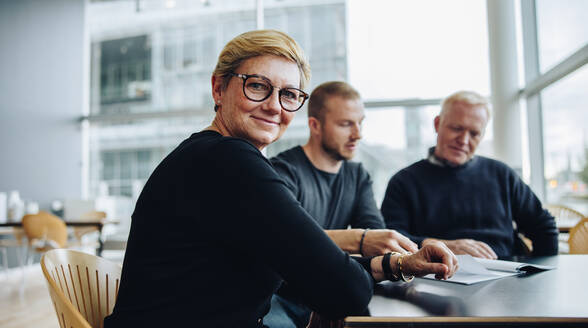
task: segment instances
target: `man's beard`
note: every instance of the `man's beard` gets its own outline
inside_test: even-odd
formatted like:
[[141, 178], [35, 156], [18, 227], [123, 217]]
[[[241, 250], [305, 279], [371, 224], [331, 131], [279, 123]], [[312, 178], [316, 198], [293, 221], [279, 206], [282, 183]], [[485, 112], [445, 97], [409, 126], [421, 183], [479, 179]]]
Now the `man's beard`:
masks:
[[321, 146], [322, 148], [325, 152], [327, 154], [333, 159], [337, 161], [340, 161], [347, 160], [351, 159], [351, 156], [347, 157], [342, 154], [334, 147], [332, 147], [327, 143], [323, 140], [321, 142]]

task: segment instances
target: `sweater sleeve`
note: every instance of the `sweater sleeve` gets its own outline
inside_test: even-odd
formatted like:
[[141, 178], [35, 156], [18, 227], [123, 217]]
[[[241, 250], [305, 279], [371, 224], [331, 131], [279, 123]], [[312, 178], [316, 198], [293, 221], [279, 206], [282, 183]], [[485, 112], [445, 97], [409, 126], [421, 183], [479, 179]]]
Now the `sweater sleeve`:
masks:
[[407, 173], [403, 170], [394, 175], [389, 181], [381, 207], [381, 211], [387, 228], [396, 230], [420, 246], [422, 242], [426, 237], [411, 234], [411, 220], [413, 219], [409, 207], [412, 202], [409, 196], [411, 193], [409, 188], [407, 188]]
[[512, 195], [513, 217], [520, 231], [524, 233], [526, 237], [532, 240], [533, 246], [533, 255], [537, 256], [544, 255], [556, 255], [558, 252], [558, 231], [556, 226], [554, 217], [549, 214], [549, 212], [542, 208], [542, 204], [530, 188], [514, 172], [511, 173], [512, 185]]
[[356, 201], [354, 207], [351, 225], [354, 228], [360, 228], [381, 229], [385, 228], [382, 216], [376, 205], [373, 193], [372, 182], [368, 172], [364, 169], [362, 165], [360, 164], [357, 169], [358, 172]]
[[296, 198], [299, 193], [299, 184], [298, 177], [296, 173], [296, 168], [291, 164], [279, 157], [272, 157], [270, 161], [274, 169], [278, 175], [284, 182], [286, 186], [292, 193]]
[[216, 176], [213, 193], [225, 200], [226, 206], [217, 209], [219, 222], [226, 231], [223, 237], [230, 246], [251, 256], [252, 260], [268, 266], [278, 273], [291, 287], [296, 289], [300, 298], [312, 309], [330, 317], [342, 317], [347, 315], [361, 313], [365, 310], [373, 292], [373, 282], [371, 276], [360, 264], [338, 248], [301, 206], [276, 173], [269, 161], [263, 157], [259, 151], [244, 141], [232, 139], [221, 143], [210, 155], [213, 160], [212, 165], [222, 170], [223, 174]]

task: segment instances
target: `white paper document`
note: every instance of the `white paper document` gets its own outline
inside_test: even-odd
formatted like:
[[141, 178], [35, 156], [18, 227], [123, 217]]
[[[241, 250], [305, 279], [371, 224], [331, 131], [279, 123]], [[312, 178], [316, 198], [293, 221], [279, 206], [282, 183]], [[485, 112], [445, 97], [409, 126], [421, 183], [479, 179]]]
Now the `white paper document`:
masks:
[[[498, 260], [492, 260], [477, 258], [467, 255], [457, 255], [459, 267], [454, 276], [445, 281], [468, 285], [480, 282], [497, 279], [509, 276], [523, 274], [529, 272], [534, 272], [554, 269], [554, 266], [539, 265], [517, 262]], [[431, 279], [435, 279], [434, 275], [430, 274], [422, 278]]]

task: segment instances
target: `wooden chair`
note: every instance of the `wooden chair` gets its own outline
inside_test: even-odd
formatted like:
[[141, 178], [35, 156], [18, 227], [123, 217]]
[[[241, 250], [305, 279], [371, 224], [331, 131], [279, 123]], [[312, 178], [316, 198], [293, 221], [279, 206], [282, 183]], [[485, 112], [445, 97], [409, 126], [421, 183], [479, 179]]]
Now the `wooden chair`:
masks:
[[571, 229], [570, 234], [568, 241], [569, 247], [569, 254], [588, 254], [588, 218], [584, 218], [577, 224]]
[[[103, 237], [100, 234], [100, 229], [97, 227], [73, 227], [73, 234], [76, 240], [69, 243], [78, 247], [98, 249], [100, 244], [98, 240]], [[83, 214], [79, 219], [80, 222], [104, 221], [106, 217], [106, 213], [102, 211], [90, 211]], [[87, 241], [84, 240], [84, 236], [88, 235], [95, 232], [97, 236], [93, 240]]]
[[25, 215], [22, 219], [22, 226], [25, 234], [28, 240], [28, 250], [24, 260], [31, 259], [29, 252], [32, 250], [41, 253], [42, 253], [51, 249], [65, 247], [67, 243], [67, 227], [63, 220], [56, 216], [44, 211], [39, 211], [39, 213]]
[[46, 252], [41, 259], [41, 265], [61, 328], [99, 328], [103, 327], [104, 318], [112, 312], [118, 294], [118, 290], [121, 273], [121, 265], [97, 256], [77, 251], [65, 249], [56, 249]]
[[558, 220], [573, 220], [575, 219], [580, 220], [584, 218], [583, 214], [575, 210], [568, 207], [562, 205], [552, 204], [548, 204], [543, 207], [548, 211]]

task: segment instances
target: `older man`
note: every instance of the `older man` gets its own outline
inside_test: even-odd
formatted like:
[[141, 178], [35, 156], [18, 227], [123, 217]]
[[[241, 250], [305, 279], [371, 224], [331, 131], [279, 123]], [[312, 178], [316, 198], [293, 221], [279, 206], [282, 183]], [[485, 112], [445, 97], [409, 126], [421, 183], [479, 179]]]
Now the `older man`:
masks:
[[512, 223], [532, 241], [533, 255], [552, 255], [558, 252], [557, 233], [554, 218], [542, 208], [541, 203], [532, 191], [515, 172], [502, 162], [484, 157], [475, 155], [476, 148], [482, 139], [490, 116], [487, 100], [475, 92], [460, 91], [443, 100], [441, 112], [434, 120], [434, 126], [437, 133], [437, 146], [430, 149], [428, 158], [415, 163], [395, 174], [389, 182], [381, 208], [387, 227], [401, 232], [419, 244], [426, 244], [429, 240], [436, 239], [443, 241], [454, 253], [486, 258], [509, 257], [515, 254], [516, 234]]
[[[299, 202], [323, 228], [333, 241], [344, 251], [370, 256], [384, 254], [391, 251], [404, 252], [417, 250], [416, 244], [394, 230], [387, 230], [373, 196], [371, 179], [361, 164], [348, 161], [356, 154], [361, 136], [361, 127], [364, 116], [364, 108], [359, 93], [345, 82], [326, 82], [316, 87], [309, 98], [308, 113], [308, 123], [310, 131], [310, 138], [304, 146], [298, 146], [283, 152], [270, 160]], [[278, 297], [272, 299], [272, 309], [263, 321], [270, 326], [288, 327], [295, 323], [297, 327], [304, 327], [308, 322], [309, 310], [287, 297]], [[282, 295], [287, 294], [287, 288], [282, 290]]]

